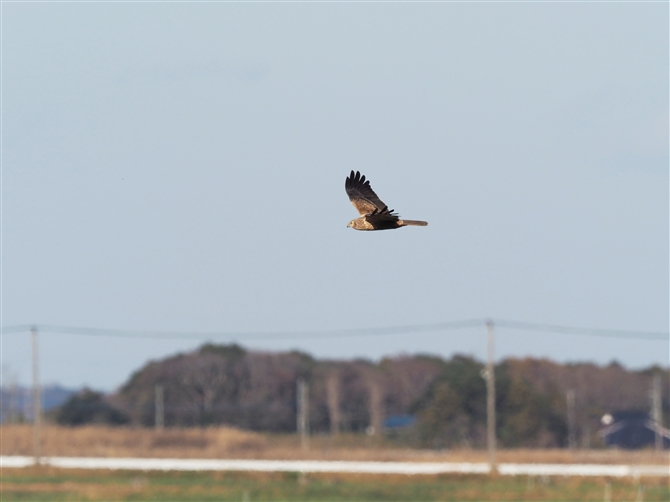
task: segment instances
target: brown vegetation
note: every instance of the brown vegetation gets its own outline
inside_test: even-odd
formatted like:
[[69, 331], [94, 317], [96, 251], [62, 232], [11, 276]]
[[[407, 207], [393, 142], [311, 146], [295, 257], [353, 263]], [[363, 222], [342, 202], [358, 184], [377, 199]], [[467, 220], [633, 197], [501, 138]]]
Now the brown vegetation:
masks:
[[[42, 428], [42, 454], [46, 456], [134, 457], [191, 458], [213, 458], [231, 456], [247, 457], [250, 453], [264, 449], [267, 441], [262, 435], [226, 427], [208, 428], [179, 428], [157, 431], [149, 429], [100, 426], [66, 427], [53, 425], [47, 425]], [[33, 433], [31, 425], [14, 424], [1, 426], [1, 455], [31, 455], [33, 451]]]
[[[48, 425], [42, 429], [42, 454], [47, 456], [124, 457], [164, 458], [210, 458], [277, 459], [355, 460], [398, 461], [487, 462], [487, 451], [470, 449], [434, 450], [416, 450], [398, 447], [388, 440], [355, 434], [341, 434], [335, 437], [323, 435], [311, 437], [308, 451], [302, 451], [298, 436], [292, 435], [262, 434], [225, 427], [187, 428], [171, 428], [160, 431], [144, 428], [126, 428], [101, 426], [67, 427]], [[538, 463], [668, 464], [668, 455], [647, 450], [633, 452], [617, 450], [578, 450], [574, 452], [563, 449], [503, 449], [498, 452], [498, 462]], [[0, 426], [0, 454], [5, 455], [33, 455], [33, 432], [31, 426], [17, 424]]]

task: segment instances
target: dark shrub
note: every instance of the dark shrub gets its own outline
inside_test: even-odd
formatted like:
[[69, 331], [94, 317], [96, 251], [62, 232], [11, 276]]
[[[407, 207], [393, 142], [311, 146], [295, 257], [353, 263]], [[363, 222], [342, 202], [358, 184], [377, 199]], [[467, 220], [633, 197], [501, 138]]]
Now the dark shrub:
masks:
[[61, 425], [66, 425], [75, 426], [95, 423], [98, 424], [121, 425], [128, 423], [129, 419], [127, 415], [114, 407], [105, 400], [104, 394], [90, 390], [85, 388], [80, 392], [70, 397], [64, 404], [57, 408], [54, 415], [57, 423]]

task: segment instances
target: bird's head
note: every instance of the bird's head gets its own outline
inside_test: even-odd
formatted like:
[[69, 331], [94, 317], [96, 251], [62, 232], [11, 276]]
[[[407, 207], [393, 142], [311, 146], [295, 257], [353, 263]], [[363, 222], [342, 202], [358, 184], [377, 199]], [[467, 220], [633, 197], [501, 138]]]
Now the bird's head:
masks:
[[350, 221], [347, 225], [347, 228], [353, 228], [354, 224], [354, 220]]

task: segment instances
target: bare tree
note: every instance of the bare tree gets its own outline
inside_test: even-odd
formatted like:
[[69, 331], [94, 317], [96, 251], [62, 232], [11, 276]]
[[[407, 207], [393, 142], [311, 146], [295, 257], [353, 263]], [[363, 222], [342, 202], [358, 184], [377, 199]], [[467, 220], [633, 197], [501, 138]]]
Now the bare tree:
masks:
[[225, 361], [213, 354], [198, 354], [184, 357], [174, 370], [173, 375], [177, 377], [173, 382], [174, 389], [180, 396], [180, 404], [191, 411], [195, 423], [201, 424], [213, 421], [214, 405], [217, 399], [222, 393], [227, 380]]

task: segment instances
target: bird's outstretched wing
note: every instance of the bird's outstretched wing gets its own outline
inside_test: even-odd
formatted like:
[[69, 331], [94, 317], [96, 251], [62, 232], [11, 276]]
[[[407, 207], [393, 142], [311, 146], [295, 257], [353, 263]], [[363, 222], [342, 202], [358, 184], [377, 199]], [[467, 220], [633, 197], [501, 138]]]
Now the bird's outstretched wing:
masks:
[[350, 176], [346, 178], [345, 187], [348, 197], [354, 206], [362, 216], [369, 215], [375, 212], [380, 213], [390, 213], [394, 210], [388, 210], [387, 206], [383, 203], [372, 189], [369, 181], [366, 180], [365, 176], [352, 170]]

